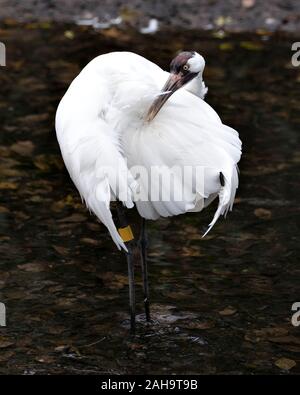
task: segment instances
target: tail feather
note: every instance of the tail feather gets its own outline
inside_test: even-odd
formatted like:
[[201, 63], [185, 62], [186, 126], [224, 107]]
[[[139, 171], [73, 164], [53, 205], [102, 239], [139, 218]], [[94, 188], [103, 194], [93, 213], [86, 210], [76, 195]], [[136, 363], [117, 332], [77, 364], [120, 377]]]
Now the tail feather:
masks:
[[238, 188], [238, 176], [237, 167], [235, 166], [230, 177], [226, 176], [226, 172], [223, 172], [224, 176], [224, 182], [225, 180], [224, 186], [221, 187], [218, 195], [219, 197], [219, 203], [216, 211], [214, 215], [213, 219], [210, 223], [207, 230], [202, 237], [206, 236], [215, 224], [220, 216], [222, 214], [226, 218], [227, 213], [232, 210], [233, 205], [237, 188]]

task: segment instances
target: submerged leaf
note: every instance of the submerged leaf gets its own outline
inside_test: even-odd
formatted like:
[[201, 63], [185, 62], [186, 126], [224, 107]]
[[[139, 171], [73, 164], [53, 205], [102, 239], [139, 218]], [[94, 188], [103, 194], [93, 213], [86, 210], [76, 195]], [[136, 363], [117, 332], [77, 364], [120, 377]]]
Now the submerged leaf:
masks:
[[278, 359], [275, 363], [275, 365], [281, 369], [285, 370], [289, 370], [296, 366], [296, 362], [294, 360], [287, 358], [283, 358], [285, 357]]
[[270, 210], [262, 208], [258, 208], [254, 210], [254, 215], [259, 218], [264, 219], [266, 220], [271, 218], [272, 216], [272, 212]]
[[241, 48], [253, 51], [259, 51], [263, 49], [264, 48], [263, 44], [257, 42], [249, 41], [243, 41], [239, 43]]
[[31, 156], [32, 153], [34, 149], [34, 145], [31, 141], [25, 140], [27, 141], [20, 141], [11, 145], [11, 150], [16, 153], [23, 156]]
[[6, 182], [0, 182], [0, 191], [1, 189], [4, 190], [14, 190], [18, 188], [18, 185], [17, 184], [13, 182], [8, 182], [8, 181]]
[[47, 269], [47, 265], [42, 263], [34, 262], [30, 263], [24, 264], [21, 265], [18, 265], [18, 268], [27, 272], [34, 272], [36, 273], [41, 272]]
[[225, 316], [229, 316], [234, 314], [238, 311], [236, 309], [230, 306], [229, 306], [224, 309], [220, 311], [219, 312], [220, 315]]

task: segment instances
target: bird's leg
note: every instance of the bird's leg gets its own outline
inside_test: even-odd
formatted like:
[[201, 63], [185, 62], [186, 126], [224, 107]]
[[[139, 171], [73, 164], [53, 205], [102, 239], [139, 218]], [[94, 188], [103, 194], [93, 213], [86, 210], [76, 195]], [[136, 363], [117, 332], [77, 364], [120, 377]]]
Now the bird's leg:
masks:
[[132, 247], [127, 244], [128, 252], [126, 255], [127, 257], [128, 270], [129, 290], [129, 298], [130, 314], [131, 332], [134, 333], [135, 331], [135, 288], [134, 275], [134, 271], [133, 252]]
[[127, 219], [123, 205], [121, 202], [117, 202], [117, 212], [118, 214], [120, 227], [119, 230], [120, 235], [124, 241], [127, 248], [129, 252], [126, 252], [126, 256], [128, 268], [129, 295], [130, 318], [131, 328], [131, 332], [134, 333], [135, 331], [135, 293], [134, 270], [134, 261], [133, 257], [135, 244], [134, 238], [129, 224]]
[[141, 226], [141, 230], [139, 242], [140, 251], [143, 281], [144, 300], [145, 314], [147, 323], [148, 322], [150, 321], [150, 314], [149, 293], [148, 279], [147, 258], [147, 252], [148, 240], [146, 230], [146, 221], [143, 217], [142, 219]]

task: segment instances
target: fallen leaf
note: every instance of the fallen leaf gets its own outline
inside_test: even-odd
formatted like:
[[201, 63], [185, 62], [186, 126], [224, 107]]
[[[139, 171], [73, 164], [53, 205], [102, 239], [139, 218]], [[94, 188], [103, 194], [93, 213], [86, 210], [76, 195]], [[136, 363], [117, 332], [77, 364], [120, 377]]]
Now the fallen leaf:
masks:
[[142, 349], [145, 347], [143, 346], [145, 345], [136, 343], [132, 343], [128, 345], [129, 349], [133, 350], [137, 350]]
[[212, 328], [216, 325], [213, 322], [209, 321], [192, 321], [188, 323], [187, 326], [190, 329], [198, 329], [203, 330]]
[[33, 161], [35, 166], [40, 170], [44, 172], [47, 172], [54, 168], [61, 170], [64, 166], [62, 160], [59, 156], [55, 155], [50, 155], [40, 154], [35, 157]]
[[241, 42], [240, 43], [240, 47], [249, 50], [254, 51], [258, 51], [263, 49], [264, 48], [262, 44], [260, 43], [249, 41], [243, 41]]
[[199, 246], [188, 246], [190, 247], [184, 246], [182, 249], [182, 256], [193, 257], [199, 257], [204, 256], [204, 254], [200, 248]]
[[39, 272], [43, 271], [47, 269], [47, 265], [45, 264], [34, 262], [33, 263], [29, 263], [16, 266], [21, 270], [23, 270], [27, 272]]
[[81, 237], [80, 242], [82, 242], [89, 245], [95, 246], [99, 245], [99, 240], [97, 240], [90, 238], [84, 237], [86, 238], [82, 238]]
[[2, 351], [0, 355], [0, 362], [5, 362], [9, 360], [14, 354], [14, 352], [12, 351], [8, 351], [4, 352]]
[[245, 8], [251, 8], [255, 5], [256, 1], [257, 0], [242, 0], [242, 6]]
[[229, 51], [234, 49], [234, 47], [232, 43], [230, 42], [223, 42], [225, 43], [221, 43], [219, 46], [220, 50], [225, 51]]
[[216, 26], [221, 27], [226, 26], [224, 25], [228, 25], [232, 23], [232, 18], [229, 16], [218, 16], [220, 17], [216, 18], [214, 22], [215, 22]]
[[287, 358], [283, 358], [285, 357], [278, 359], [275, 363], [276, 366], [281, 369], [285, 370], [289, 370], [296, 366], [296, 362], [294, 360]]
[[86, 220], [86, 216], [79, 214], [75, 213], [70, 216], [59, 220], [58, 222], [62, 223], [64, 222], [73, 223], [78, 222], [82, 222]]
[[130, 23], [135, 21], [140, 17], [140, 13], [135, 9], [125, 6], [123, 7], [122, 7], [120, 11], [120, 15], [123, 21], [127, 23]]
[[219, 39], [224, 39], [222, 38], [226, 37], [226, 34], [224, 30], [216, 30], [218, 31], [214, 31], [212, 34], [212, 37]]
[[25, 141], [20, 141], [14, 144], [10, 147], [12, 151], [20, 155], [25, 156], [31, 156], [32, 153], [34, 149], [34, 146], [32, 142], [27, 140]]
[[59, 306], [64, 307], [69, 307], [73, 305], [76, 301], [76, 299], [74, 298], [68, 297], [70, 298], [66, 297], [61, 297], [63, 298], [59, 298], [56, 300], [56, 304]]
[[237, 310], [230, 306], [229, 306], [224, 309], [220, 311], [219, 312], [220, 315], [225, 316], [229, 316], [234, 314], [238, 311]]
[[55, 350], [57, 352], [63, 352], [70, 348], [70, 346], [68, 345], [62, 345], [55, 347], [54, 351]]
[[31, 217], [23, 212], [17, 211], [15, 211], [14, 214], [16, 219], [23, 221], [25, 221], [29, 219]]
[[8, 339], [4, 337], [0, 337], [0, 348], [2, 349], [7, 348], [15, 344], [13, 341], [11, 341]]
[[284, 328], [276, 327], [269, 327], [271, 328], [266, 328], [251, 330], [253, 331], [248, 331], [245, 336], [245, 340], [250, 342], [257, 343], [264, 340], [269, 342], [269, 340], [274, 342], [275, 337], [280, 338], [284, 337], [288, 334], [288, 330]]
[[67, 248], [60, 246], [53, 245], [53, 247], [57, 253], [58, 252], [61, 255], [65, 256], [66, 255], [70, 252], [69, 251]]
[[75, 35], [73, 31], [69, 30], [68, 30], [64, 32], [64, 36], [69, 39], [74, 39]]
[[111, 289], [120, 289], [128, 285], [128, 278], [127, 276], [111, 272], [107, 272], [105, 273], [101, 273], [101, 275], [95, 275], [101, 280], [102, 280], [106, 287], [110, 288]]
[[44, 198], [40, 197], [42, 196], [37, 195], [36, 196], [32, 196], [30, 199], [31, 202], [38, 203], [44, 202]]
[[42, 363], [50, 363], [54, 362], [54, 358], [50, 356], [43, 356], [35, 358], [36, 361]]
[[74, 199], [73, 195], [68, 194], [66, 197], [60, 200], [55, 202], [51, 205], [51, 209], [56, 212], [60, 212], [61, 211], [67, 207], [80, 208], [82, 205], [82, 203]]
[[49, 114], [47, 113], [41, 114], [30, 114], [21, 118], [21, 121], [24, 122], [31, 124], [31, 123], [44, 121], [49, 119]]
[[91, 273], [95, 273], [96, 271], [96, 267], [92, 265], [88, 264], [84, 264], [81, 266], [81, 270], [85, 272]]
[[0, 189], [7, 190], [14, 190], [18, 188], [18, 185], [16, 183], [10, 182], [0, 182]]
[[254, 210], [254, 215], [259, 218], [264, 219], [266, 220], [271, 218], [272, 216], [272, 212], [270, 210], [262, 208], [258, 208]]

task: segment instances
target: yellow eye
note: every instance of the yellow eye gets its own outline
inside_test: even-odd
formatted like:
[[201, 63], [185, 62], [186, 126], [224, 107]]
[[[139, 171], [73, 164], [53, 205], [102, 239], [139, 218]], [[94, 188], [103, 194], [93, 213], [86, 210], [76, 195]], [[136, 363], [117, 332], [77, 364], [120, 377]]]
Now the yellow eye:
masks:
[[188, 69], [189, 71], [189, 66], [185, 64], [183, 67], [183, 70], [187, 71]]

